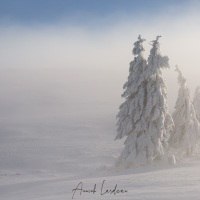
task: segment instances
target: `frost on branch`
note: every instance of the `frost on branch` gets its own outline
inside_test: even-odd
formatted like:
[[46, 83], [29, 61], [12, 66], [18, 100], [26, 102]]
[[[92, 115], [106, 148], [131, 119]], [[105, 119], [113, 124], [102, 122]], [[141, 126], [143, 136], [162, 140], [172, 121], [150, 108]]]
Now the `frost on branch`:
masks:
[[171, 117], [168, 113], [167, 106], [167, 97], [165, 83], [162, 77], [161, 68], [169, 68], [168, 61], [168, 57], [164, 56], [161, 56], [159, 47], [160, 45], [158, 41], [159, 35], [152, 43], [152, 47], [148, 61], [148, 65], [142, 54], [144, 49], [142, 44], [144, 40], [139, 35], [138, 41], [134, 43], [133, 53], [135, 56], [134, 60], [130, 64], [128, 80], [124, 85], [124, 92], [122, 95], [126, 100], [119, 108], [119, 112], [117, 116], [118, 120], [117, 125], [118, 126], [117, 131], [118, 133], [115, 139], [120, 139], [125, 136], [127, 136], [124, 149], [118, 161], [118, 164], [124, 164], [128, 166], [137, 166], [146, 164], [162, 157], [167, 149], [167, 141], [169, 137], [169, 133], [173, 127], [173, 122]]
[[199, 138], [199, 123], [196, 117], [196, 113], [193, 106], [192, 102], [190, 98], [190, 92], [187, 86], [186, 85], [186, 80], [183, 76], [178, 66], [176, 66], [176, 70], [178, 73], [178, 83], [180, 84], [180, 88], [178, 93], [178, 97], [176, 102], [175, 109], [173, 116], [175, 127], [174, 132], [171, 136], [170, 141], [171, 145], [174, 149], [178, 149], [178, 152], [181, 153], [181, 156], [185, 154], [189, 155], [193, 154], [194, 151]]
[[193, 105], [196, 112], [196, 116], [200, 123], [200, 86], [198, 86], [195, 91], [195, 93], [193, 101]]

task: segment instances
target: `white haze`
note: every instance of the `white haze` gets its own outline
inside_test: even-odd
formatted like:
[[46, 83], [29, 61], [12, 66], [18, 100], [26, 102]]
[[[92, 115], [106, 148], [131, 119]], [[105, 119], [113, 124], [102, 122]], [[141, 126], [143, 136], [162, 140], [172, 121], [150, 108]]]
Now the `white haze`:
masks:
[[174, 67], [177, 63], [187, 80], [187, 83], [193, 95], [195, 87], [200, 84], [199, 76], [200, 72], [199, 68], [200, 58], [199, 54], [200, 34], [199, 22], [200, 16], [196, 11], [200, 4], [197, 4], [195, 9], [191, 5], [188, 9], [179, 7], [182, 10], [175, 15], [170, 9], [150, 20], [145, 18], [137, 19], [128, 19], [124, 17], [117, 23], [110, 26], [111, 22], [105, 23], [105, 27], [101, 23], [99, 28], [96, 24], [94, 29], [86, 27], [80, 26], [67, 25], [63, 22], [56, 25], [34, 25], [34, 27], [18, 25], [1, 25], [0, 44], [0, 94], [1, 120], [11, 123], [20, 121], [27, 122], [34, 119], [43, 122], [46, 120], [69, 120], [76, 120], [77, 115], [85, 121], [89, 116], [108, 117], [108, 123], [111, 123], [114, 130], [115, 117], [121, 100], [122, 87], [126, 80], [128, 75], [129, 63], [133, 58], [131, 53], [133, 44], [140, 33], [146, 40], [146, 58], [152, 45], [148, 43], [158, 35], [162, 35], [161, 41], [161, 50], [163, 55], [167, 55], [170, 60], [171, 70], [163, 72], [167, 82], [168, 90], [169, 108], [172, 113], [177, 94], [178, 87]]
[[[94, 27], [79, 25], [68, 25], [65, 21], [52, 25], [36, 24], [32, 26], [15, 24], [0, 24], [0, 31], [0, 156], [0, 199], [8, 200], [15, 199], [25, 200], [30, 199], [72, 199], [72, 189], [80, 180], [87, 184], [93, 185], [97, 182], [97, 188], [105, 176], [106, 184], [113, 185], [117, 183], [130, 191], [123, 199], [139, 199], [148, 197], [148, 199], [187, 199], [191, 197], [199, 200], [199, 187], [198, 183], [200, 163], [195, 160], [184, 165], [167, 169], [157, 168], [148, 168], [125, 171], [112, 171], [101, 170], [114, 164], [123, 147], [123, 141], [113, 141], [116, 135], [115, 118], [118, 111], [118, 107], [124, 99], [120, 97], [123, 85], [127, 79], [130, 61], [133, 60], [132, 47], [140, 33], [146, 40], [146, 58], [151, 47], [148, 43], [155, 38], [158, 34], [163, 36], [160, 40], [162, 54], [169, 56], [171, 69], [164, 72], [168, 88], [168, 95], [170, 112], [173, 111], [178, 89], [177, 74], [174, 70], [177, 63], [187, 80], [187, 83], [193, 95], [195, 87], [200, 84], [199, 56], [200, 32], [199, 24], [200, 18], [199, 10], [200, 6], [196, 4], [187, 8], [182, 6], [174, 8], [168, 8], [153, 17], [149, 17], [145, 14], [135, 18], [118, 13], [117, 16], [110, 16], [101, 20], [91, 19], [97, 23]], [[93, 195], [94, 199], [102, 199], [102, 196]], [[80, 198], [87, 199], [89, 194]], [[115, 195], [116, 199], [123, 197]], [[114, 199], [111, 195], [108, 199]], [[178, 11], [175, 15], [174, 9]]]

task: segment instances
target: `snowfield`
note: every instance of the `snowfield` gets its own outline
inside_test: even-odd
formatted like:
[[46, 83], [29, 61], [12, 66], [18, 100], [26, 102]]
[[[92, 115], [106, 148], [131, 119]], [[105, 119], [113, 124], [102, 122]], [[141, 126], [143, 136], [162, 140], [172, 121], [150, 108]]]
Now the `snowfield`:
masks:
[[[84, 190], [93, 190], [96, 183], [96, 193], [89, 193], [76, 191], [73, 199], [82, 200], [136, 200], [175, 199], [177, 200], [200, 199], [200, 156], [196, 157], [188, 158], [174, 166], [164, 164], [159, 164], [152, 166], [134, 169], [125, 169], [113, 167], [113, 165], [123, 148], [123, 141], [114, 141], [114, 137], [116, 136], [115, 117], [119, 102], [113, 102], [113, 95], [103, 94], [105, 88], [108, 87], [114, 88], [112, 84], [108, 85], [110, 79], [105, 77], [105, 87], [98, 91], [99, 96], [106, 96], [106, 101], [97, 100], [90, 96], [88, 106], [86, 103], [89, 99], [79, 98], [79, 105], [75, 98], [75, 95], [83, 95], [79, 93], [69, 94], [64, 93], [68, 88], [62, 88], [62, 85], [69, 85], [62, 82], [56, 82], [58, 76], [48, 75], [52, 80], [43, 79], [46, 74], [37, 74], [37, 79], [31, 79], [32, 73], [27, 72], [23, 75], [23, 79], [18, 75], [15, 74], [15, 81], [18, 77], [18, 84], [10, 83], [12, 77], [9, 73], [0, 74], [1, 78], [0, 93], [2, 97], [0, 103], [1, 111], [0, 142], [0, 200], [68, 200], [72, 199], [73, 194], [72, 190], [76, 188], [79, 183], [82, 182]], [[122, 190], [127, 190], [127, 193], [101, 195], [101, 187], [104, 180], [103, 193], [107, 190], [113, 190], [117, 183], [117, 189]], [[89, 87], [83, 80], [80, 84], [76, 83], [75, 90], [82, 86], [81, 92], [89, 90], [91, 93], [97, 88]], [[70, 98], [75, 100], [74, 104], [71, 102], [66, 104], [61, 101], [62, 97], [66, 102]], [[59, 91], [53, 96], [55, 91], [54, 88], [59, 88]], [[49, 87], [55, 86], [51, 91]], [[120, 91], [116, 91], [117, 97]], [[3, 90], [4, 86], [8, 90]], [[58, 80], [65, 80], [61, 78]]]
[[[92, 199], [108, 199], [112, 200], [117, 199], [123, 200], [152, 199], [199, 199], [200, 195], [200, 158], [195, 157], [185, 160], [185, 162], [179, 163], [175, 166], [163, 165], [160, 164], [155, 166], [145, 167], [138, 169], [123, 169], [111, 167], [122, 148], [123, 144], [118, 142], [113, 141], [114, 134], [111, 129], [100, 126], [96, 123], [96, 127], [85, 126], [81, 125], [67, 127], [57, 128], [57, 131], [53, 131], [53, 128], [49, 124], [49, 128], [38, 133], [38, 127], [35, 131], [31, 126], [30, 136], [22, 133], [15, 128], [16, 133], [15, 138], [9, 138], [9, 133], [1, 144], [0, 159], [1, 157], [0, 192], [0, 199], [5, 200], [27, 200], [31, 199], [44, 200], [67, 200], [72, 199], [73, 191], [81, 181], [85, 190], [93, 189], [96, 183], [96, 190], [95, 194], [82, 192], [80, 196], [80, 191], [76, 191], [73, 199], [81, 199], [85, 200]], [[129, 191], [126, 193], [101, 195], [101, 188], [104, 179], [103, 194], [107, 189], [112, 191], [117, 183], [117, 189]], [[30, 137], [34, 131], [34, 137]], [[10, 145], [7, 140], [10, 139]]]

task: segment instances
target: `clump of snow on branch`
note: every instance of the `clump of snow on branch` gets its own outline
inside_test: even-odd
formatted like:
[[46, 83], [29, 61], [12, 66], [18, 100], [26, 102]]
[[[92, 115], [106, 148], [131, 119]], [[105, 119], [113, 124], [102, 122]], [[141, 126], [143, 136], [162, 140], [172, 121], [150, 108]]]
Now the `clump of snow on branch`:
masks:
[[183, 76], [178, 66], [176, 66], [176, 70], [178, 73], [178, 82], [180, 86], [179, 93], [178, 91], [178, 96], [175, 107], [175, 110], [173, 114], [173, 118], [175, 126], [174, 132], [171, 136], [170, 140], [171, 146], [175, 149], [177, 149], [179, 154], [183, 157], [186, 153], [188, 155], [192, 155], [196, 147], [196, 145], [199, 139], [199, 132], [200, 128], [199, 123], [196, 117], [196, 113], [191, 100], [190, 97], [190, 92], [186, 84], [186, 80]]

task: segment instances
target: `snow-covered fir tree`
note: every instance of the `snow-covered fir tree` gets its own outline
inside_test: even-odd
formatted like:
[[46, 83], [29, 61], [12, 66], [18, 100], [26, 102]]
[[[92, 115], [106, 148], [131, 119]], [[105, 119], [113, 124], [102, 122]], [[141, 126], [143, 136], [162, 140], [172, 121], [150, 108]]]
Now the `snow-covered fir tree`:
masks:
[[135, 113], [135, 119], [134, 121], [138, 121], [137, 120], [142, 113], [143, 106], [144, 102], [144, 88], [143, 86], [144, 82], [144, 78], [143, 74], [146, 66], [146, 61], [143, 56], [143, 53], [144, 49], [142, 44], [145, 40], [146, 39], [141, 39], [141, 36], [138, 36], [138, 41], [134, 43], [134, 47], [132, 52], [134, 56], [134, 60], [130, 62], [128, 81], [125, 83], [123, 87], [125, 90], [122, 96], [126, 98], [125, 102], [121, 104], [119, 108], [120, 110], [117, 116], [118, 120], [117, 124], [118, 126], [117, 133], [118, 131], [118, 133], [115, 139], [121, 139], [122, 137], [130, 135], [130, 134], [134, 130], [137, 126], [137, 122], [133, 125], [133, 113]]
[[138, 41], [134, 43], [133, 53], [135, 56], [134, 60], [130, 64], [128, 80], [124, 85], [125, 92], [121, 96], [126, 98], [125, 102], [119, 107], [119, 112], [117, 116], [118, 120], [117, 126], [118, 126], [116, 139], [120, 139], [125, 136], [127, 136], [124, 149], [119, 158], [117, 164], [124, 164], [128, 166], [133, 166], [144, 165], [162, 157], [167, 147], [167, 141], [169, 137], [169, 133], [173, 126], [173, 121], [167, 110], [167, 100], [165, 83], [163, 80], [161, 72], [161, 68], [168, 68], [168, 57], [162, 57], [160, 53], [159, 44], [158, 40], [159, 36], [152, 43], [152, 47], [148, 61], [148, 65], [143, 56], [144, 49], [142, 44], [144, 40], [139, 35]]
[[193, 100], [193, 104], [196, 114], [197, 118], [199, 121], [200, 123], [200, 86], [198, 86], [195, 91], [194, 99]]
[[186, 80], [183, 76], [178, 66], [176, 66], [176, 70], [178, 73], [178, 82], [180, 85], [178, 96], [175, 106], [175, 110], [173, 114], [173, 118], [175, 126], [174, 131], [174, 132], [171, 136], [170, 140], [171, 146], [175, 149], [177, 149], [179, 154], [181, 154], [181, 156], [184, 156], [184, 154], [191, 155], [194, 151], [197, 143], [199, 139], [199, 123], [196, 117], [196, 115], [192, 102], [190, 98], [190, 92], [187, 86], [186, 85]]
[[146, 133], [148, 140], [148, 148], [147, 155], [148, 161], [151, 161], [162, 158], [167, 151], [168, 147], [168, 140], [172, 131], [174, 126], [173, 121], [171, 116], [168, 112], [167, 99], [166, 84], [162, 77], [162, 73], [161, 69], [169, 68], [169, 62], [168, 64], [169, 58], [166, 56], [162, 56], [160, 50], [160, 44], [158, 40], [162, 36], [156, 36], [156, 40], [152, 41], [152, 49], [150, 50], [150, 54], [148, 58], [148, 64], [146, 68], [145, 76], [146, 84], [146, 99], [145, 110], [144, 114], [148, 128]]

